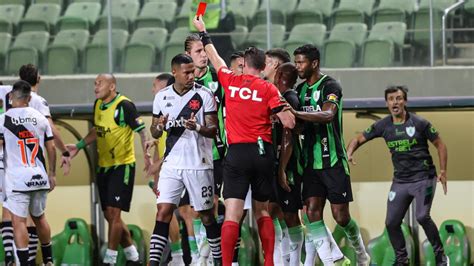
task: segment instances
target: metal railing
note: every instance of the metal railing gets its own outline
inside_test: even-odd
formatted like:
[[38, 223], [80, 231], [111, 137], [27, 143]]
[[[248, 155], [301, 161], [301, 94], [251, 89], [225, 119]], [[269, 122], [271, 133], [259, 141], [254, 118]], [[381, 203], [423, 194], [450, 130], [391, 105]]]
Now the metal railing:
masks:
[[447, 64], [447, 60], [446, 35], [446, 21], [447, 17], [450, 12], [455, 10], [461, 6], [464, 5], [465, 1], [466, 0], [459, 0], [459, 1], [445, 9], [443, 13], [442, 20], [442, 57], [443, 65], [445, 65]]

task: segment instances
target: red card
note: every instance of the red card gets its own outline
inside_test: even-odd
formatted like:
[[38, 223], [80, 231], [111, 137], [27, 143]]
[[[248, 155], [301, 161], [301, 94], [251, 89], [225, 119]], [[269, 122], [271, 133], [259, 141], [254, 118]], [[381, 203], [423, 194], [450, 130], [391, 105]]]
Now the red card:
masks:
[[207, 4], [206, 2], [200, 2], [197, 10], [196, 15], [197, 16], [199, 17], [200, 15], [204, 16], [206, 10]]

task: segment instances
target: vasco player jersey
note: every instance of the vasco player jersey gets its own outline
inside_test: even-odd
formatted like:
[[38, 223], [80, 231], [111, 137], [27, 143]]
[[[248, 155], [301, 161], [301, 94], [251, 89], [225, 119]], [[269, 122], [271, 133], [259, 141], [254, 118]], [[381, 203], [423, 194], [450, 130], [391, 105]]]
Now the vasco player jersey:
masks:
[[180, 96], [171, 85], [158, 92], [155, 96], [153, 104], [153, 116], [158, 117], [169, 114], [165, 128], [167, 135], [163, 166], [176, 169], [213, 169], [212, 138], [206, 138], [194, 130], [189, 130], [185, 128], [185, 120], [189, 119], [193, 112], [198, 124], [205, 125], [205, 115], [210, 114], [216, 114], [216, 104], [211, 91], [205, 87], [195, 83], [192, 89]]
[[[29, 103], [29, 106], [37, 110], [44, 115], [44, 116], [49, 117], [51, 116], [49, 106], [46, 100], [35, 92], [31, 91], [31, 99]], [[0, 98], [3, 102], [4, 109], [5, 111], [11, 108], [10, 100], [9, 98], [9, 94], [12, 89], [12, 85], [4, 85], [0, 86]], [[0, 168], [3, 168], [3, 160], [0, 160]], [[3, 150], [1, 150], [0, 153], [0, 158], [4, 157], [3, 156]]]
[[16, 192], [43, 190], [48, 190], [50, 186], [46, 168], [46, 163], [44, 155], [45, 146], [45, 142], [53, 139], [52, 131], [48, 121], [43, 114], [30, 107], [25, 107], [21, 108], [13, 108], [0, 116], [0, 137], [4, 140], [5, 154], [5, 166], [6, 171], [5, 175], [6, 189]]
[[225, 89], [226, 117], [225, 127], [228, 139], [228, 144], [243, 143], [256, 143], [259, 136], [268, 143], [272, 143], [271, 129], [272, 125], [270, 116], [274, 113], [279, 112], [285, 103], [278, 90], [274, 85], [255, 76], [251, 75], [236, 75], [226, 67], [222, 67], [218, 73], [218, 77], [219, 81]]
[[427, 140], [434, 141], [438, 136], [437, 130], [426, 120], [412, 113], [407, 113], [406, 121], [402, 124], [393, 123], [392, 117], [390, 115], [376, 122], [363, 132], [364, 137], [368, 140], [378, 137], [383, 137], [392, 155], [392, 160], [394, 168], [394, 180], [400, 182], [414, 182], [436, 176], [436, 170], [431, 156], [429, 152]]

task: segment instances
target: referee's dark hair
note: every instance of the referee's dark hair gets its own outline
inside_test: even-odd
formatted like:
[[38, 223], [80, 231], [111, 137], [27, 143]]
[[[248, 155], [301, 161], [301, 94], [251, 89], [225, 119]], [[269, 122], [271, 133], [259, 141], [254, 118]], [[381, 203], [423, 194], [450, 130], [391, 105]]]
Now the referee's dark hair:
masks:
[[385, 100], [387, 101], [388, 94], [390, 94], [398, 91], [402, 91], [404, 100], [407, 101], [407, 96], [408, 90], [407, 86], [403, 85], [390, 85], [385, 89], [384, 94]]
[[290, 55], [289, 54], [285, 49], [279, 48], [273, 48], [265, 52], [266, 55], [273, 58], [277, 58], [281, 63], [286, 63], [291, 61]]
[[313, 61], [318, 60], [319, 63], [320, 61], [320, 53], [319, 49], [315, 46], [310, 44], [306, 44], [306, 45], [301, 46], [296, 49], [293, 54], [294, 56], [299, 55], [304, 55], [308, 60], [312, 62]]
[[258, 48], [252, 46], [247, 48], [244, 52], [244, 63], [250, 67], [258, 70], [262, 70], [265, 69], [265, 55], [264, 51]]
[[174, 56], [172, 60], [171, 61], [171, 65], [172, 67], [178, 65], [184, 64], [188, 64], [193, 63], [193, 62], [192, 58], [188, 55], [184, 54], [179, 54], [175, 56]]
[[156, 80], [165, 81], [167, 82], [166, 86], [168, 86], [174, 83], [175, 81], [174, 76], [172, 74], [168, 73], [163, 73], [161, 74], [160, 74], [155, 78]]
[[184, 49], [186, 52], [190, 52], [191, 51], [191, 47], [193, 42], [201, 42], [201, 39], [197, 33], [193, 33], [186, 37], [184, 44]]
[[28, 99], [28, 98], [31, 94], [31, 86], [28, 82], [21, 80], [19, 80], [13, 84], [12, 91], [12, 96], [17, 99]]
[[38, 83], [39, 79], [38, 70], [36, 66], [32, 64], [26, 64], [28, 65], [23, 65], [20, 67], [19, 74], [20, 79], [27, 82], [32, 86], [34, 86]]

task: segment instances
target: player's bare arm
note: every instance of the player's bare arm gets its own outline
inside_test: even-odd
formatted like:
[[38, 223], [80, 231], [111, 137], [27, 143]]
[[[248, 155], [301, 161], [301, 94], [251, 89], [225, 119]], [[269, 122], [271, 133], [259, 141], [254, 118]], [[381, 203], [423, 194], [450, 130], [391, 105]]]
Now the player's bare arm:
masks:
[[278, 173], [278, 181], [280, 186], [286, 191], [290, 192], [291, 190], [289, 186], [288, 185], [286, 173], [286, 169], [289, 161], [293, 152], [293, 134], [291, 130], [289, 129], [284, 129], [282, 138], [281, 147], [279, 166]]
[[[204, 32], [206, 36], [207, 35], [204, 21], [203, 20], [202, 16], [195, 16], [193, 20], [193, 23], [196, 29], [200, 32], [201, 38], [203, 38], [203, 44], [205, 48], [207, 54], [210, 61], [216, 70], [218, 70], [222, 67], [227, 67], [225, 61], [221, 58], [217, 52], [217, 51], [212, 43], [207, 43], [204, 39], [202, 35], [203, 35]], [[208, 38], [210, 42], [210, 40], [209, 36], [206, 37]]]
[[51, 191], [55, 188], [56, 184], [56, 153], [55, 146], [53, 141], [50, 140], [45, 142], [46, 149], [48, 158], [48, 174], [50, 185], [50, 191]]
[[362, 133], [359, 133], [356, 137], [351, 140], [347, 148], [347, 153], [348, 161], [355, 165], [356, 163], [353, 158], [353, 153], [361, 146], [365, 143], [368, 142]]
[[441, 137], [438, 136], [435, 140], [431, 141], [436, 148], [438, 152], [439, 161], [440, 169], [438, 176], [438, 181], [442, 183], [444, 194], [447, 194], [447, 160], [448, 156], [446, 144], [442, 141]]
[[165, 126], [167, 122], [169, 114], [165, 114], [167, 115], [162, 115], [159, 117], [153, 117], [152, 122], [150, 129], [151, 134], [153, 138], [157, 139], [161, 137], [162, 136], [165, 129]]
[[283, 110], [279, 112], [276, 114], [282, 124], [284, 128], [292, 129], [294, 128], [296, 123], [295, 119], [295, 115], [292, 113], [290, 109], [285, 110], [284, 108]]
[[315, 123], [325, 124], [329, 123], [336, 117], [337, 111], [337, 105], [333, 103], [329, 102], [325, 102], [327, 103], [324, 103], [321, 111], [308, 112], [300, 111], [293, 110], [292, 112], [294, 113], [296, 117], [302, 120]]
[[67, 144], [66, 146], [68, 150], [70, 153], [70, 157], [73, 158], [76, 156], [80, 149], [84, 148], [93, 142], [97, 139], [97, 136], [95, 127], [93, 127], [83, 139], [76, 144]]
[[71, 157], [69, 152], [66, 146], [63, 141], [61, 136], [51, 117], [47, 117], [48, 121], [53, 133], [55, 146], [59, 149], [62, 155], [61, 157], [61, 161], [60, 166], [64, 171], [64, 175], [68, 175], [70, 170], [71, 161]]
[[144, 129], [143, 129], [138, 132], [138, 133], [140, 137], [141, 143], [142, 148], [144, 157], [144, 163], [145, 165], [144, 170], [147, 174], [149, 171], [149, 169], [152, 164], [151, 157], [149, 153], [148, 152], [147, 146], [148, 138], [146, 133]]
[[203, 136], [209, 138], [213, 138], [216, 136], [217, 132], [217, 125], [218, 121], [217, 116], [216, 114], [206, 114], [205, 117], [205, 124], [202, 125], [198, 123], [194, 115], [194, 113], [192, 113], [190, 119], [186, 120], [185, 125], [186, 128], [190, 130], [194, 130], [196, 131]]

